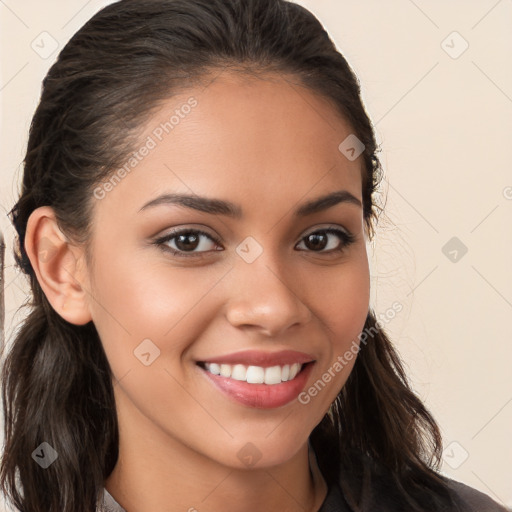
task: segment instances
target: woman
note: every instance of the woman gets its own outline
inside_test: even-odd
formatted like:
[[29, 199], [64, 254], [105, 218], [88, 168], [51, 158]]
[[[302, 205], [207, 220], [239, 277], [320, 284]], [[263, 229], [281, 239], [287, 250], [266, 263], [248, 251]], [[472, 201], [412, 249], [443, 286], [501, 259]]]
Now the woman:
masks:
[[436, 470], [441, 448], [440, 432], [433, 418], [410, 389], [397, 355], [369, 305], [369, 275], [366, 243], [371, 237], [379, 208], [373, 198], [381, 173], [373, 129], [360, 99], [358, 81], [317, 20], [299, 5], [279, 0], [123, 0], [100, 11], [71, 39], [44, 80], [42, 97], [31, 126], [21, 195], [11, 214], [19, 236], [18, 264], [30, 276], [34, 307], [17, 334], [2, 372], [6, 441], [0, 476], [3, 489], [16, 508], [25, 511], [251, 511], [255, 510], [320, 511], [498, 511], [503, 509], [483, 494], [441, 476]]

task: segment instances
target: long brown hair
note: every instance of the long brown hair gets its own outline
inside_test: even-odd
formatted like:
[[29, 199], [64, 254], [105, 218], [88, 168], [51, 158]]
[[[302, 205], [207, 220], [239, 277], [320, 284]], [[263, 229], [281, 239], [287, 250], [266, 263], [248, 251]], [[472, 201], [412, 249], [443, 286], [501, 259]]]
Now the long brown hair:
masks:
[[[361, 100], [358, 80], [317, 19], [302, 6], [283, 0], [122, 0], [101, 10], [72, 37], [44, 79], [41, 98], [31, 124], [20, 197], [10, 214], [18, 235], [16, 262], [29, 277], [33, 296], [30, 312], [14, 337], [2, 371], [2, 391], [5, 426], [5, 449], [0, 469], [0, 486], [13, 505], [25, 512], [92, 512], [95, 508], [99, 494], [118, 457], [118, 429], [111, 370], [93, 322], [81, 327], [66, 322], [52, 309], [38, 282], [24, 248], [27, 219], [36, 208], [46, 205], [54, 209], [60, 226], [72, 240], [86, 244], [89, 236], [94, 187], [120, 167], [135, 146], [138, 128], [160, 102], [208, 75], [210, 71], [228, 68], [243, 72], [274, 72], [293, 79], [327, 98], [352, 127], [364, 147], [362, 176], [364, 219], [371, 237], [380, 210], [373, 197], [382, 175], [373, 128]], [[426, 511], [452, 503], [444, 479], [435, 472], [441, 449], [440, 432], [434, 420], [409, 387], [399, 359], [383, 329], [378, 327], [371, 310], [364, 329], [373, 332], [360, 352], [349, 379], [326, 416], [310, 436], [326, 481], [342, 481], [347, 499], [357, 502], [364, 473], [387, 474], [399, 502], [409, 510]], [[58, 452], [58, 459], [44, 471], [30, 456], [43, 441], [48, 443]]]

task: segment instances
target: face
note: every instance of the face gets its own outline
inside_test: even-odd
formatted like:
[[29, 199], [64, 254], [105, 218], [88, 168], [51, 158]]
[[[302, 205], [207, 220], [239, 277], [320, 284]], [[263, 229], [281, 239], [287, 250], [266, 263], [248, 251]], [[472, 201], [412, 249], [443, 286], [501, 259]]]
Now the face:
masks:
[[[91, 291], [89, 308], [113, 372], [120, 431], [195, 454], [230, 467], [243, 467], [248, 457], [259, 458], [258, 466], [272, 466], [288, 460], [302, 448], [346, 381], [356, 359], [343, 356], [355, 346], [365, 321], [369, 303], [369, 274], [362, 206], [361, 159], [348, 160], [337, 147], [354, 131], [323, 97], [278, 77], [250, 78], [224, 73], [205, 88], [194, 88], [163, 103], [141, 132], [140, 143], [133, 158], [110, 181], [95, 190], [91, 252], [93, 260], [87, 279]], [[329, 200], [317, 201], [336, 192]]]

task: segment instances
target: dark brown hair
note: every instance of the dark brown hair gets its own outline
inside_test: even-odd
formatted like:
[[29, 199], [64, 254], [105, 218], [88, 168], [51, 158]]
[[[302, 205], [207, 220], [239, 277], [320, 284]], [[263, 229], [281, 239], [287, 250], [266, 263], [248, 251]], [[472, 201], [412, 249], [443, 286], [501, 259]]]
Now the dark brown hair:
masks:
[[[136, 146], [138, 129], [161, 101], [223, 69], [246, 73], [276, 73], [325, 97], [348, 122], [364, 145], [362, 172], [364, 219], [371, 236], [380, 210], [373, 197], [382, 175], [373, 129], [361, 100], [358, 80], [317, 19], [304, 8], [283, 0], [122, 0], [101, 10], [72, 37], [44, 79], [41, 98], [31, 124], [20, 197], [11, 214], [18, 236], [16, 261], [29, 278], [33, 295], [30, 312], [14, 337], [2, 371], [2, 391], [5, 426], [5, 448], [0, 470], [0, 487], [11, 502], [22, 512], [94, 512], [99, 494], [118, 457], [118, 428], [111, 371], [93, 322], [83, 326], [69, 324], [53, 310], [42, 291], [23, 247], [28, 216], [43, 204], [54, 208], [60, 228], [73, 240], [86, 245], [90, 234], [94, 187], [117, 169]], [[444, 479], [436, 473], [441, 447], [440, 430], [420, 400], [412, 393], [392, 344], [370, 310], [364, 329], [372, 334], [360, 352], [351, 375], [333, 405], [331, 415], [326, 415], [310, 436], [326, 481], [342, 481], [346, 498], [355, 505], [367, 479], [385, 473], [401, 508], [419, 511], [438, 509], [452, 502]], [[44, 440], [59, 453], [58, 459], [44, 471], [30, 456]]]

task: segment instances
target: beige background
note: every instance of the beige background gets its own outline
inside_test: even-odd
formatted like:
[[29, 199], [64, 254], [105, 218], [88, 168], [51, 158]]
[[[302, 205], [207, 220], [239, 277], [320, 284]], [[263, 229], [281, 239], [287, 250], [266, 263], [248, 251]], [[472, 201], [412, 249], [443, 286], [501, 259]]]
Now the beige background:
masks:
[[[440, 423], [445, 440], [444, 472], [491, 495], [495, 499], [512, 507], [512, 444], [510, 440], [512, 421], [512, 265], [512, 178], [510, 152], [512, 129], [512, 0], [430, 0], [347, 1], [333, 0], [301, 0], [322, 22], [361, 79], [366, 105], [382, 145], [381, 158], [387, 175], [382, 190], [387, 196], [387, 214], [381, 220], [372, 258], [373, 304], [377, 312], [386, 312], [396, 300], [405, 307], [386, 327], [405, 359], [413, 385]], [[27, 286], [12, 266], [12, 229], [6, 215], [15, 202], [30, 119], [38, 100], [41, 79], [57, 54], [40, 55], [58, 44], [60, 49], [70, 36], [107, 1], [95, 0], [0, 0], [1, 61], [0, 76], [1, 123], [0, 128], [1, 228], [7, 239], [6, 302], [8, 335], [24, 315], [16, 311], [25, 299]], [[467, 246], [467, 254], [461, 255], [460, 244]], [[442, 249], [455, 236], [455, 245]]]

